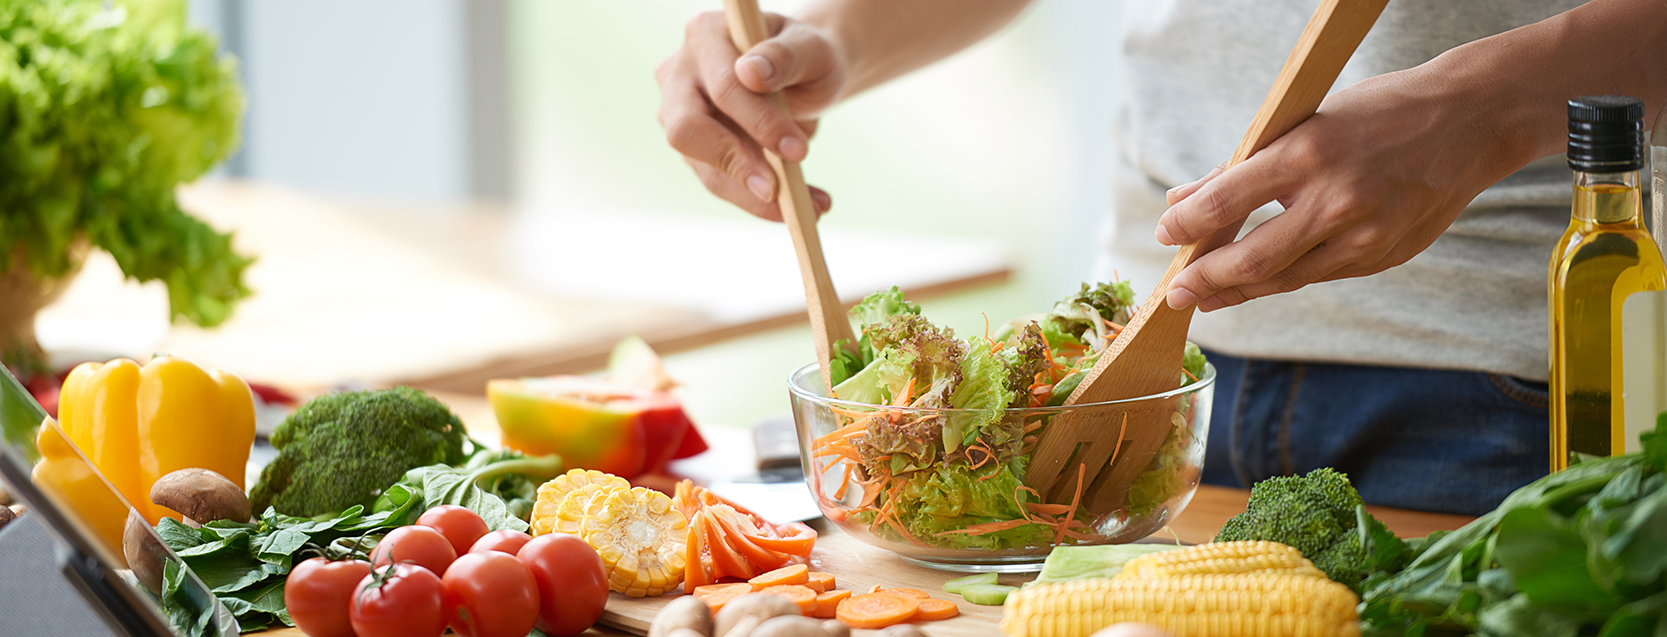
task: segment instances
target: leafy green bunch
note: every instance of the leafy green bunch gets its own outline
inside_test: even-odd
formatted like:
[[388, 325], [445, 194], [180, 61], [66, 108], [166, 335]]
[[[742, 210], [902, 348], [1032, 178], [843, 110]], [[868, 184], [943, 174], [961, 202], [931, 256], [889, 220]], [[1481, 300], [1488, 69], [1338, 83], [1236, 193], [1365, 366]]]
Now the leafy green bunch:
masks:
[[227, 319], [234, 303], [248, 295], [242, 276], [251, 260], [232, 251], [231, 239], [183, 212], [176, 203], [174, 188], [203, 174], [233, 151], [243, 100], [232, 57], [219, 55], [213, 37], [186, 26], [184, 0], [0, 0], [0, 175], [0, 274], [19, 263], [40, 278], [62, 276], [76, 264], [72, 246], [82, 239], [112, 255], [128, 277], [142, 281], [162, 280], [169, 289], [171, 316], [207, 327]]

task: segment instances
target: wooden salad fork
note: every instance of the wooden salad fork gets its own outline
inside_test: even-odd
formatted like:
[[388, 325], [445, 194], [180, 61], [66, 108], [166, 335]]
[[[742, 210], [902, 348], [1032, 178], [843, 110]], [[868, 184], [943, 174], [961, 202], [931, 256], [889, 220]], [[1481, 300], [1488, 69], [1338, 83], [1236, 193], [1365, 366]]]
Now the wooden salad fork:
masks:
[[[799, 162], [786, 160], [767, 147], [764, 152], [777, 177], [778, 185], [777, 201], [794, 244], [805, 288], [808, 314], [825, 390], [832, 396], [831, 361], [837, 354], [842, 340], [846, 349], [855, 353], [857, 340], [846, 312], [839, 299], [828, 272], [817, 229], [817, 215]], [[725, 0], [725, 13], [731, 40], [740, 55], [769, 37], [767, 23], [755, 0]], [[768, 97], [783, 114], [790, 114], [785, 95], [779, 90]]]
[[[1068, 502], [1084, 496], [1090, 510], [1102, 513], [1123, 507], [1127, 489], [1152, 461], [1174, 423], [1179, 395], [1129, 410], [1109, 408], [1082, 414], [1061, 413], [1040, 434], [1024, 480], [1046, 500]], [[1166, 304], [1166, 290], [1175, 276], [1199, 257], [1232, 241], [1242, 226], [1242, 220], [1180, 249], [1160, 281], [1067, 401], [1065, 405], [1085, 405], [1174, 392], [1181, 387], [1181, 363], [1193, 308], [1174, 310]], [[1228, 165], [1229, 170], [1295, 127], [1313, 114], [1389, 0], [1322, 0]], [[1079, 472], [1088, 485], [1077, 485]]]

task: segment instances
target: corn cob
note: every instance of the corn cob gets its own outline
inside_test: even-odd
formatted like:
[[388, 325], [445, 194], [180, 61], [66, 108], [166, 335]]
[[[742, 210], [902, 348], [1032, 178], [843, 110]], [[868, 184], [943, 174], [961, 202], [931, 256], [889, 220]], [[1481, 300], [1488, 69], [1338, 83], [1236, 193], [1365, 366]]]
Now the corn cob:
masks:
[[1009, 595], [1000, 629], [1010, 637], [1087, 637], [1101, 628], [1125, 621], [1156, 625], [1179, 637], [1358, 637], [1355, 595], [1345, 586], [1328, 579], [1277, 573], [1243, 573], [1216, 575], [1187, 575], [1153, 578], [1127, 577], [1091, 579], [1051, 584], [1034, 584]]
[[1195, 574], [1225, 574], [1255, 572], [1264, 572], [1316, 577], [1325, 577], [1324, 573], [1318, 569], [1296, 549], [1281, 543], [1266, 541], [1237, 541], [1210, 543], [1178, 550], [1149, 554], [1130, 560], [1124, 567], [1121, 577], [1162, 577]]
[[661, 594], [683, 582], [687, 533], [685, 516], [672, 506], [671, 498], [662, 493], [641, 487], [604, 491], [596, 497], [605, 499], [595, 513], [584, 517], [582, 536], [600, 555], [608, 575], [610, 589], [634, 597]]
[[606, 502], [609, 493], [628, 488], [609, 484], [592, 483], [585, 485], [567, 493], [563, 498], [557, 510], [553, 531], [583, 536], [583, 522], [586, 517], [597, 513]]
[[562, 503], [569, 493], [592, 485], [597, 488], [631, 488], [629, 482], [616, 476], [595, 470], [573, 469], [539, 486], [537, 497], [530, 518], [530, 526], [534, 536], [555, 532]]

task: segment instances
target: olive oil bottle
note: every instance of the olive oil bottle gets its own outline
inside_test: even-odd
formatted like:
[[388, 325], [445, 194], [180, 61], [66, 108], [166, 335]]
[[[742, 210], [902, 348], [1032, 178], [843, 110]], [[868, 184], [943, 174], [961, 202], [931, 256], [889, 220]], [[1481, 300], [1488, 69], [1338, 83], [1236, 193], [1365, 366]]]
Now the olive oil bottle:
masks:
[[1641, 170], [1644, 166], [1643, 105], [1638, 99], [1612, 96], [1582, 97], [1568, 102], [1569, 126], [1568, 163], [1575, 173], [1571, 224], [1552, 254], [1549, 271], [1551, 429], [1551, 470], [1566, 469], [1575, 453], [1602, 456], [1625, 452], [1623, 353], [1621, 323], [1623, 302], [1635, 292], [1667, 289], [1667, 272], [1660, 250], [1642, 224]]

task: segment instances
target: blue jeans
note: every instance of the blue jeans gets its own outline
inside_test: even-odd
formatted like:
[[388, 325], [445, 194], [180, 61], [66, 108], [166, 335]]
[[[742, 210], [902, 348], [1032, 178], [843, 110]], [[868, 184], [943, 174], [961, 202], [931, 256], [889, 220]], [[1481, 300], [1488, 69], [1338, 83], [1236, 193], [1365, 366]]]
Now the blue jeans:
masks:
[[1205, 353], [1218, 372], [1203, 480], [1207, 483], [1245, 488], [1266, 477], [1299, 474], [1327, 465], [1347, 474], [1368, 504], [1477, 516], [1494, 508], [1512, 491], [1547, 473], [1550, 453], [1547, 385], [1489, 373], [1245, 359], [1210, 351]]

